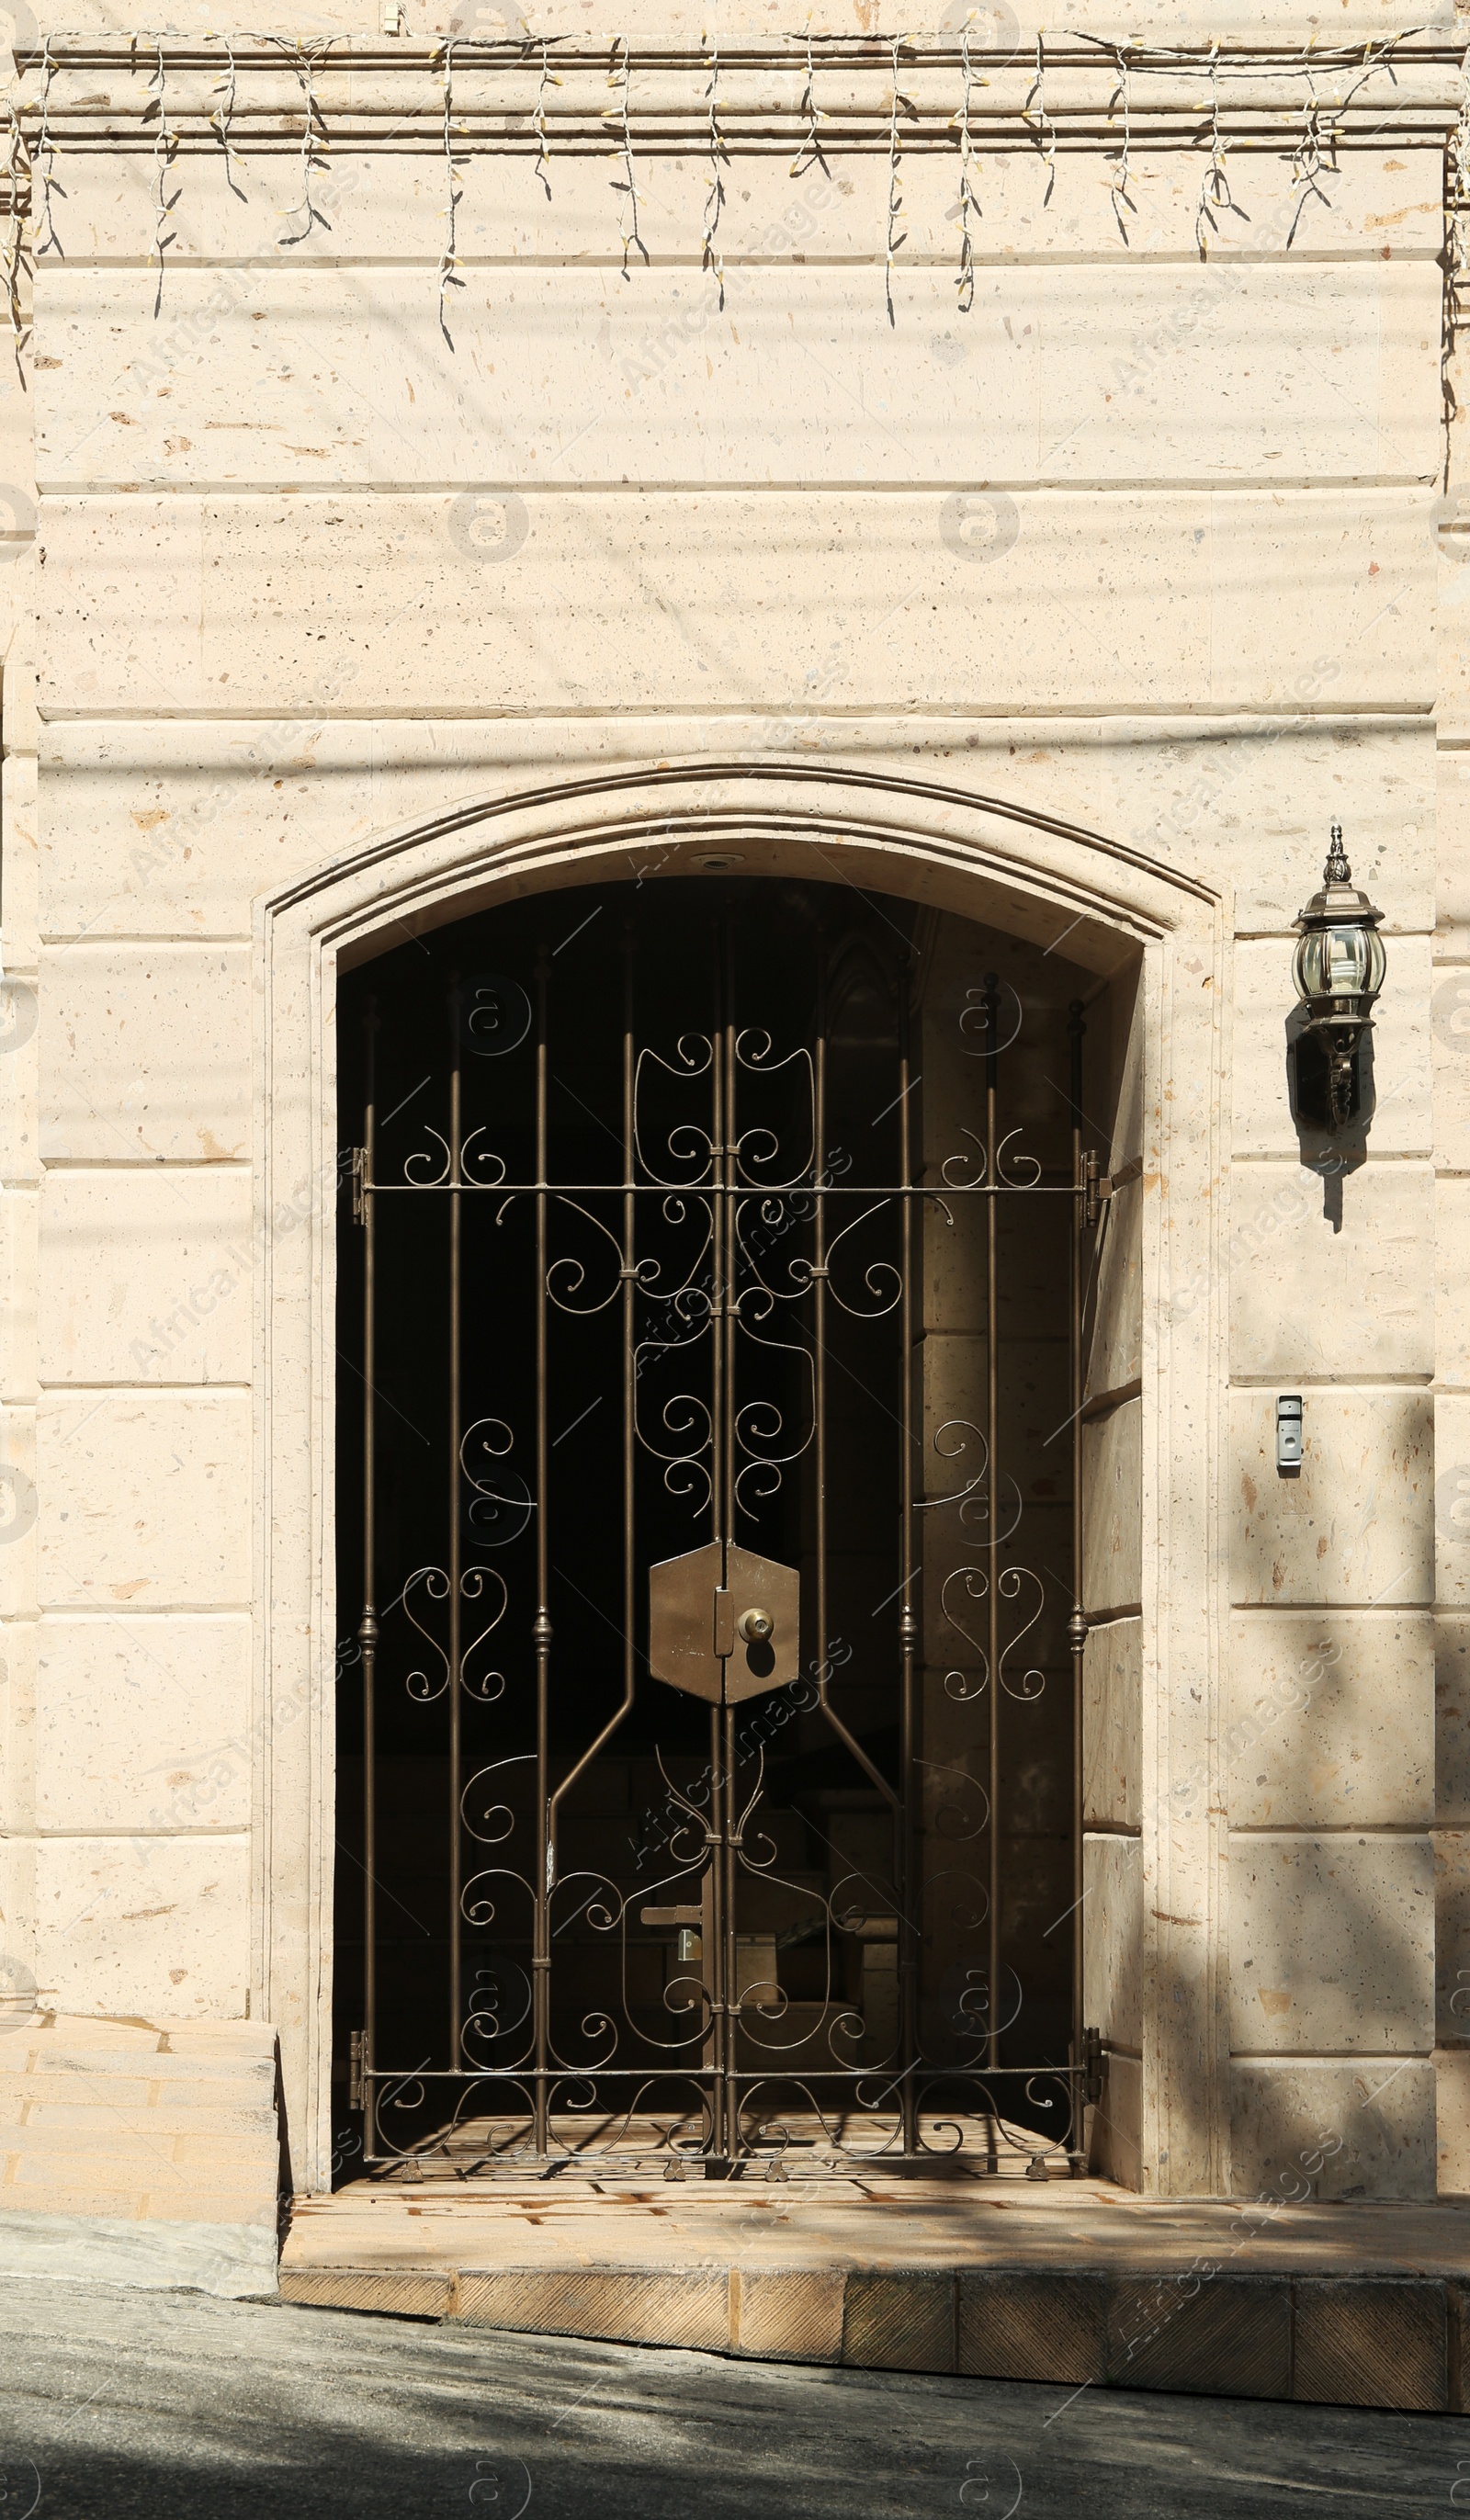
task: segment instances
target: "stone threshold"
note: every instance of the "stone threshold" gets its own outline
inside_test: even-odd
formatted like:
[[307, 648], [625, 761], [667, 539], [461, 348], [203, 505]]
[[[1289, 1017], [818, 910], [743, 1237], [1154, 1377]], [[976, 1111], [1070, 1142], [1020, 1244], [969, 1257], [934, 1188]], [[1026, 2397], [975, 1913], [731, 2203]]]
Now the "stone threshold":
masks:
[[280, 2268], [281, 2295], [295, 2304], [794, 2362], [1084, 2386], [1121, 2387], [1438, 2412], [1470, 2412], [1470, 2203], [1245, 2206], [1138, 2199], [1091, 2179], [1022, 2187], [1013, 2182], [880, 2177], [742, 2183], [616, 2184], [586, 2177], [499, 2181], [492, 2190], [440, 2180], [353, 2186], [296, 2202]]

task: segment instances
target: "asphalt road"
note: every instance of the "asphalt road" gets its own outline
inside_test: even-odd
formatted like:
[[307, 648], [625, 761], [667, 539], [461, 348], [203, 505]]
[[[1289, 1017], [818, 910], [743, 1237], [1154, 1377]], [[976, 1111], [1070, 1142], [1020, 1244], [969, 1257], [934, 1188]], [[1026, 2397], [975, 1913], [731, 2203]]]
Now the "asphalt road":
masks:
[[747, 2363], [695, 2354], [460, 2331], [412, 2321], [13, 2278], [0, 2296], [0, 2520], [261, 2515], [457, 2515], [466, 2520], [901, 2520], [961, 2511], [991, 2520], [1185, 2520], [1266, 2514], [1447, 2514], [1470, 2503], [1470, 2421], [1086, 2389], [1072, 2400], [1059, 2388]]

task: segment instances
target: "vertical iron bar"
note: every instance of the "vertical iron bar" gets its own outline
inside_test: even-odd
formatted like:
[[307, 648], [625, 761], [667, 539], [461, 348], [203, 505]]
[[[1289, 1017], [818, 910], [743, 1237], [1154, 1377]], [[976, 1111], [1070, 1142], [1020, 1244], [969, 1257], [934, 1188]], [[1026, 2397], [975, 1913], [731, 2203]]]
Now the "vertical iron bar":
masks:
[[725, 1311], [723, 1162], [725, 1092], [724, 964], [724, 917], [713, 927], [714, 1018], [711, 1029], [711, 1255], [712, 1277], [711, 1328], [711, 1440], [710, 1482], [711, 1539], [725, 1543], [723, 1463], [725, 1449], [724, 1418], [726, 1324]]
[[708, 1949], [701, 1952], [701, 1970], [708, 1993], [710, 2011], [709, 2031], [705, 2047], [705, 2065], [710, 2078], [710, 2127], [708, 2152], [717, 2161], [727, 2157], [723, 2067], [724, 2046], [723, 1850], [725, 1798], [722, 1772], [721, 1708], [711, 1705], [709, 1712], [710, 1844], [709, 1853]]
[[636, 1297], [635, 1099], [635, 927], [630, 918], [623, 927], [624, 972], [623, 1106], [624, 1170], [622, 1287], [623, 1293], [623, 1571], [624, 1704], [631, 1708], [635, 1694], [636, 1663], [634, 1642], [637, 1590], [635, 1552], [636, 1394]]
[[362, 1192], [364, 1237], [363, 1601], [358, 1630], [363, 1675], [364, 1767], [364, 1919], [363, 2149], [369, 2159], [377, 2154], [377, 2096], [373, 2074], [377, 2064], [376, 1660], [379, 1629], [376, 1600], [376, 1203], [373, 1193], [376, 1160], [376, 1039], [379, 1023], [376, 996], [369, 1001], [365, 1031], [366, 1077]]
[[[1072, 1824], [1073, 1851], [1072, 2028], [1071, 2063], [1078, 2070], [1084, 2065], [1084, 1982], [1085, 1661], [1087, 1622], [1083, 1597], [1083, 1450], [1082, 1418], [1085, 1384], [1083, 1346], [1085, 1274], [1084, 1257], [1086, 1181], [1082, 1130], [1082, 1046], [1086, 1028], [1082, 1000], [1073, 1001], [1069, 1007], [1070, 1090], [1073, 1196], [1071, 1209], [1070, 1367], [1073, 1604], [1068, 1624], [1073, 1683], [1073, 1771]], [[1085, 2132], [1082, 2101], [1074, 2085], [1073, 2149], [1079, 2155]]]
[[817, 940], [817, 996], [814, 1069], [814, 1227], [812, 1275], [813, 1303], [814, 1518], [816, 1624], [816, 1670], [819, 1694], [824, 1694], [828, 1679], [828, 1569], [826, 1489], [827, 1472], [826, 1325], [827, 1272], [824, 1188], [826, 1158], [827, 940], [824, 928], [819, 928]]
[[[990, 1704], [989, 1766], [988, 1968], [987, 2061], [992, 2071], [1000, 2067], [1001, 1948], [1001, 1625], [1000, 1621], [1001, 1535], [998, 1267], [998, 1085], [1000, 988], [997, 973], [985, 977], [986, 1050], [986, 1106], [987, 1353], [987, 1471], [989, 1565], [988, 1603], [988, 1682]], [[987, 2117], [989, 2167], [998, 2168], [997, 2129], [992, 2095]]]
[[728, 1328], [725, 1358], [724, 1445], [722, 1522], [727, 1551], [735, 1541], [735, 1357], [738, 1303], [735, 1282], [736, 1129], [735, 1112], [735, 1046], [737, 1035], [735, 997], [735, 927], [733, 908], [728, 904], [725, 913], [724, 1058], [725, 1109], [722, 1118], [725, 1193], [725, 1306]]
[[735, 1709], [728, 1703], [722, 1710], [722, 1755], [726, 1799], [724, 1835], [721, 1853], [723, 1874], [720, 1903], [723, 1921], [723, 1974], [726, 1993], [725, 2026], [724, 2115], [726, 2133], [725, 2153], [732, 2163], [740, 2151], [741, 2129], [737, 2076], [739, 1991], [735, 1922], [735, 1880], [738, 1817], [736, 1794], [735, 1731]]
[[550, 1922], [549, 1698], [552, 1627], [549, 1604], [548, 1265], [548, 1106], [549, 1085], [548, 992], [550, 957], [544, 944], [537, 957], [536, 1148], [536, 1317], [535, 1321], [537, 1555], [537, 1609], [533, 1631], [536, 1666], [536, 1774], [537, 1817], [533, 1962], [535, 2069], [535, 2142], [538, 2155], [545, 2158], [549, 2140], [548, 2081], [550, 2050]]
[[462, 1365], [462, 1201], [458, 1194], [462, 1149], [461, 994], [457, 971], [451, 977], [449, 1008], [452, 1037], [450, 1081], [448, 1404], [448, 1540], [450, 1705], [449, 1709], [450, 1950], [450, 2070], [460, 2066], [463, 2036], [461, 1909], [463, 1881], [463, 1844], [461, 1821], [462, 1766], [462, 1555], [460, 1510], [460, 1465]]
[[[896, 1886], [898, 1898], [901, 2100], [904, 2154], [916, 2153], [918, 2134], [914, 2073], [916, 2043], [915, 1970], [917, 1965], [919, 1921], [913, 1911], [913, 1796], [915, 1774], [915, 1692], [919, 1625], [914, 1594], [914, 1506], [913, 1201], [903, 1195], [901, 1207], [901, 1546], [902, 1602], [900, 1618], [901, 1675], [899, 1801], [896, 1813]], [[907, 963], [899, 980], [900, 1186], [906, 1192], [912, 1183], [911, 967]]]
[[[735, 921], [733, 904], [727, 902], [724, 917], [724, 1104], [721, 1133], [724, 1227], [725, 1384], [723, 1405], [724, 1454], [721, 1470], [724, 1491], [721, 1516], [726, 1554], [721, 1579], [728, 1585], [728, 1553], [735, 1541], [735, 1363], [738, 1309], [736, 1282], [736, 1185]], [[733, 2160], [738, 2148], [740, 2126], [736, 2077], [739, 2005], [735, 1905], [735, 1842], [737, 1820], [734, 1709], [726, 1705], [722, 1746], [725, 1786], [725, 1814], [721, 1909], [725, 2003], [725, 2099], [726, 2152]]]
[[[732, 1332], [726, 1315], [727, 1280], [725, 1180], [726, 1033], [725, 1029], [726, 939], [727, 913], [714, 925], [714, 1017], [712, 1028], [711, 1224], [712, 1228], [711, 1385], [711, 1446], [710, 1466], [712, 1538], [721, 1544], [721, 1583], [723, 1587], [728, 1534], [725, 1520], [726, 1389], [726, 1350]], [[725, 1770], [720, 1709], [710, 1708], [710, 1950], [705, 1962], [710, 1992], [711, 2150], [715, 2160], [729, 2159], [731, 2147], [728, 2114], [726, 2015], [729, 1997], [726, 1961], [724, 1855], [729, 1779]]]

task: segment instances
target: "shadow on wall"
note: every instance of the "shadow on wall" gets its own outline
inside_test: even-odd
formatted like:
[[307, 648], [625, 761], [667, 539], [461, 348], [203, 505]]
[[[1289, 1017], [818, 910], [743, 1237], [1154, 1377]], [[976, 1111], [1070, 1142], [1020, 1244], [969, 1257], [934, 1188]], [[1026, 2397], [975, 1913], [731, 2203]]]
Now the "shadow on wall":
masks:
[[1336, 1233], [1343, 1229], [1343, 1180], [1366, 1160], [1367, 1139], [1376, 1108], [1372, 1030], [1367, 1031], [1355, 1057], [1353, 1093], [1346, 1124], [1334, 1131], [1329, 1120], [1328, 1059], [1320, 1035], [1312, 1029], [1307, 1010], [1298, 1004], [1284, 1019], [1286, 1071], [1290, 1108], [1304, 1167], [1321, 1176], [1323, 1187], [1323, 1213]]

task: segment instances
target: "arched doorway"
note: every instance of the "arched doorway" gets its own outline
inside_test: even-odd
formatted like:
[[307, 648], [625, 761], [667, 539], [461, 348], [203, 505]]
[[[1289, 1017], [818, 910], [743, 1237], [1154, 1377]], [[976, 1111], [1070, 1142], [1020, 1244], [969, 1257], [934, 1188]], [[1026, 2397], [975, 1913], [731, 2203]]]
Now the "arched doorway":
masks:
[[1086, 2056], [1078, 1956], [1082, 1367], [1095, 1173], [1115, 1061], [1086, 1055], [1088, 974], [1040, 945], [890, 895], [714, 867], [503, 903], [391, 951], [344, 980], [338, 1010], [340, 1136], [355, 1151], [338, 1242], [338, 1779], [335, 2075], [372, 2167], [426, 2158], [463, 2170], [585, 2153], [722, 2172], [749, 2158], [916, 2156], [958, 2143], [976, 2160], [1080, 2161]]

